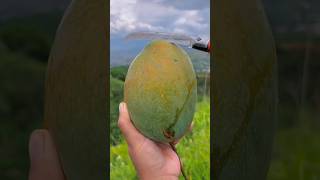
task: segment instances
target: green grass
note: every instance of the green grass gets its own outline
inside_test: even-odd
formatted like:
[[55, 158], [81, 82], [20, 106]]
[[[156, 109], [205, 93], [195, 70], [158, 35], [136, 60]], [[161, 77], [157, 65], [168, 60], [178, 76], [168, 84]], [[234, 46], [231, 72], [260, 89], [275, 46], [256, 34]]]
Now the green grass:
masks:
[[268, 175], [268, 180], [292, 180], [290, 179], [299, 180], [320, 180], [320, 133], [317, 131], [309, 129], [297, 128], [290, 128], [290, 129], [279, 131], [276, 136], [274, 148], [273, 158]]
[[[177, 146], [178, 152], [182, 161], [186, 174], [188, 175], [190, 180], [194, 179], [199, 180], [205, 179], [210, 179], [210, 105], [209, 100], [205, 100], [198, 103], [197, 106], [197, 110], [194, 117], [194, 126], [192, 132], [186, 135], [180, 142]], [[122, 138], [122, 143], [111, 147], [110, 154], [110, 164], [111, 172], [110, 174], [111, 180], [120, 180], [125, 179], [130, 180], [134, 180], [138, 179], [136, 173], [129, 156], [127, 150], [127, 145]], [[180, 179], [184, 179], [181, 176]]]

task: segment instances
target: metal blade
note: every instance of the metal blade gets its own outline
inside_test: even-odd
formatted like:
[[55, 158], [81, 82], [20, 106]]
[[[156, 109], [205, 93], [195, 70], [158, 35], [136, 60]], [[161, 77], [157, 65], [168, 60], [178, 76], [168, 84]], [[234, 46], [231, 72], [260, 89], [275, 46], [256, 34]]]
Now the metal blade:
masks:
[[127, 40], [138, 40], [147, 39], [151, 40], [158, 39], [164, 39], [175, 43], [180, 45], [185, 46], [192, 47], [193, 44], [197, 42], [196, 40], [191, 37], [188, 36], [183, 34], [174, 33], [156, 32], [134, 32], [129, 34], [124, 38]]

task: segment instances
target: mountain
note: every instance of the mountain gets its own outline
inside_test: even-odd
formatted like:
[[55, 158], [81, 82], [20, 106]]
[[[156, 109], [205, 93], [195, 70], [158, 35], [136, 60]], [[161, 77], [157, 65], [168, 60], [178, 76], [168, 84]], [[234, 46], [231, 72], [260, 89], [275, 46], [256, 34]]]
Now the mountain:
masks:
[[[134, 42], [136, 41], [130, 42], [123, 42], [125, 43], [117, 42], [113, 42], [111, 39], [111, 44], [110, 63], [111, 67], [121, 66], [124, 65], [129, 65], [132, 61], [144, 47], [146, 45], [147, 45], [148, 41]], [[184, 49], [189, 55], [194, 66], [195, 70], [199, 72], [208, 71], [210, 66], [210, 57], [208, 53], [203, 52], [196, 50], [188, 48], [184, 48]], [[118, 48], [116, 47], [122, 47], [118, 45], [123, 44], [122, 48]]]
[[[111, 35], [110, 42], [110, 63], [111, 67], [126, 65], [130, 64], [131, 62], [138, 54], [150, 41], [148, 40], [130, 40], [128, 41], [124, 39], [125, 34], [123, 37], [115, 36]], [[184, 48], [189, 55], [192, 61], [196, 71], [207, 71], [210, 66], [210, 57], [208, 53], [203, 52], [189, 48]]]

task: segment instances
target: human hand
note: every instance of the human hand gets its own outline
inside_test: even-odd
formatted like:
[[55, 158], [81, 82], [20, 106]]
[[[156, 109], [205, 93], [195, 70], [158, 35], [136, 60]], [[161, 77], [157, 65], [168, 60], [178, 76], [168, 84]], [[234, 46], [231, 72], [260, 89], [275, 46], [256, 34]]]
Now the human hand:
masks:
[[43, 129], [39, 130], [36, 130], [31, 134], [29, 144], [30, 165], [29, 176], [29, 180], [65, 180], [63, 172], [61, 167], [60, 164], [58, 155], [52, 139], [48, 131]]
[[135, 128], [130, 119], [126, 104], [124, 103], [120, 103], [119, 108], [120, 115], [119, 116], [118, 124], [124, 137], [127, 142], [128, 146], [128, 151], [132, 161], [136, 169], [138, 175], [141, 180], [147, 180], [151, 179], [156, 180], [174, 180], [179, 179], [180, 171], [180, 161], [178, 156], [173, 150], [169, 144], [159, 143], [153, 141], [149, 139], [144, 136]]
[[[140, 179], [155, 179], [153, 180], [164, 179], [169, 180], [178, 178], [180, 174], [180, 163], [179, 158], [177, 155], [168, 144], [157, 143], [145, 137], [137, 131], [131, 122], [125, 103], [121, 103], [119, 108], [120, 114], [118, 124], [128, 144], [128, 148], [129, 154], [134, 164]], [[29, 143], [29, 149], [30, 161], [29, 180], [40, 180], [44, 179], [51, 180], [65, 180], [64, 174], [60, 164], [57, 151], [49, 132], [46, 130], [43, 129], [39, 130], [35, 130], [31, 135]]]

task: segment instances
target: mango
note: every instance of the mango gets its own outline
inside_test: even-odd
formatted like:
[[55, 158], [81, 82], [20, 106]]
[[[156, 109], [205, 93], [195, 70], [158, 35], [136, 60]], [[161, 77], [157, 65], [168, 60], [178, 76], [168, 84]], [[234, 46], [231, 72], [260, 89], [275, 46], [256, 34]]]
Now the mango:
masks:
[[145, 47], [132, 62], [128, 70], [124, 86], [124, 100], [127, 104], [130, 117], [134, 125], [142, 134], [151, 139], [160, 142], [172, 142], [182, 137], [185, 132], [192, 121], [195, 109], [197, 98], [197, 82], [195, 72], [188, 54], [181, 48], [177, 45], [164, 40], [155, 40]]
[[108, 2], [104, 0], [73, 0], [66, 12], [59, 27], [50, 55], [47, 73], [45, 98], [44, 127], [48, 129], [51, 134], [56, 145], [60, 160], [66, 179], [71, 180], [91, 180], [108, 179], [109, 175], [108, 166], [108, 155], [107, 150], [109, 142], [108, 124], [108, 103], [109, 71], [108, 64], [108, 43], [107, 39], [108, 31], [108, 20], [107, 15], [109, 8]]
[[277, 111], [277, 64], [275, 46], [270, 27], [265, 14], [263, 10], [263, 6], [260, 0], [215, 0], [213, 5], [212, 12], [213, 31], [212, 42], [215, 47], [213, 53], [214, 64], [213, 65], [213, 98], [213, 111], [211, 111], [213, 116], [212, 127], [212, 155], [211, 153], [213, 168], [212, 177], [216, 180], [266, 180], [272, 154], [272, 147], [276, 121]]

